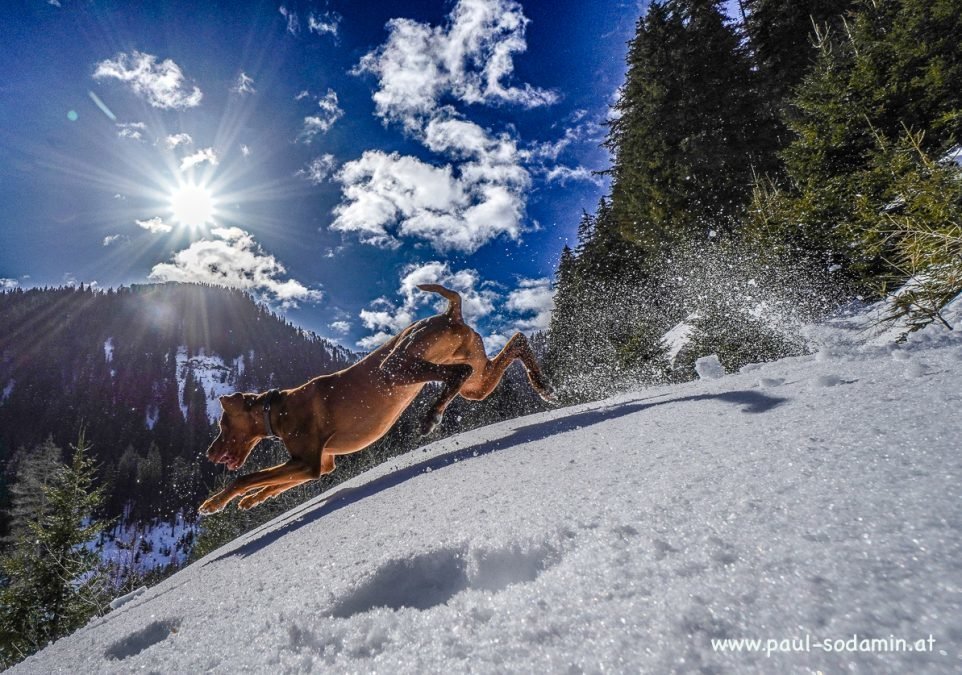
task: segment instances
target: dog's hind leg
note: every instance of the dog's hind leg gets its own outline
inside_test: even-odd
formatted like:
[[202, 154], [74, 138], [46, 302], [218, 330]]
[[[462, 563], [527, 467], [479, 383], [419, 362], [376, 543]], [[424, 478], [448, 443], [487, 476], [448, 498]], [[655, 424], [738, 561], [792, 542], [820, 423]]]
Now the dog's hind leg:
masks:
[[427, 417], [422, 422], [421, 435], [425, 436], [431, 433], [440, 424], [445, 410], [469, 378], [473, 372], [473, 367], [467, 364], [455, 364], [444, 367], [452, 369], [452, 376], [447, 380], [443, 381], [444, 387], [431, 408]]
[[421, 434], [426, 435], [432, 432], [442, 419], [444, 411], [473, 372], [472, 366], [466, 363], [442, 365], [406, 355], [398, 350], [387, 357], [380, 367], [382, 371], [386, 372], [392, 384], [405, 385], [438, 381], [443, 383], [443, 389], [422, 424]]
[[459, 392], [462, 397], [472, 400], [482, 400], [491, 394], [500, 382], [507, 368], [517, 359], [522, 361], [531, 385], [542, 399], [549, 402], [555, 402], [554, 389], [542, 372], [526, 337], [520, 333], [515, 333], [496, 357], [487, 361], [483, 371], [478, 372], [468, 380]]

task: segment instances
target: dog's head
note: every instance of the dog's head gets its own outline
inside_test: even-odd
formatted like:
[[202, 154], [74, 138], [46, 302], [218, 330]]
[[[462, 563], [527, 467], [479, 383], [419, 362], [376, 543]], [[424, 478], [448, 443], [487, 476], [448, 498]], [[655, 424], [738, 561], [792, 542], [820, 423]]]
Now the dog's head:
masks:
[[207, 450], [207, 456], [211, 462], [225, 464], [228, 470], [240, 469], [259, 442], [265, 437], [257, 416], [260, 410], [255, 408], [256, 394], [238, 392], [227, 396], [221, 396], [220, 401], [223, 411], [219, 424], [220, 432]]

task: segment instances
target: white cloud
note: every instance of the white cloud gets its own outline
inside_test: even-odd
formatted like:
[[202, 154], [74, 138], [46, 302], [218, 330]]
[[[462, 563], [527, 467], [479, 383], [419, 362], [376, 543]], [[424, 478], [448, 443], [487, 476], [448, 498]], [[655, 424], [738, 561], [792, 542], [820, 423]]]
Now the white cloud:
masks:
[[187, 133], [179, 133], [177, 134], [172, 134], [165, 137], [164, 142], [168, 149], [174, 149], [181, 145], [189, 145], [193, 143], [192, 137]]
[[417, 289], [419, 284], [436, 283], [461, 293], [463, 313], [467, 323], [481, 332], [488, 350], [503, 347], [510, 335], [517, 331], [528, 333], [545, 329], [549, 326], [555, 293], [548, 278], [519, 278], [516, 287], [505, 295], [503, 287], [483, 280], [478, 272], [472, 269], [452, 270], [447, 262], [431, 261], [426, 263], [409, 265], [402, 270], [397, 291], [400, 301], [395, 303], [385, 297], [378, 298], [359, 314], [362, 325], [372, 333], [358, 340], [357, 345], [365, 349], [372, 349], [382, 344], [415, 320], [425, 305], [432, 305], [441, 312], [448, 302], [435, 294], [425, 293]]
[[461, 0], [453, 7], [445, 25], [436, 27], [403, 18], [393, 19], [387, 25], [389, 36], [385, 43], [362, 58], [355, 71], [373, 73], [379, 80], [379, 89], [374, 95], [378, 115], [384, 118], [403, 122], [408, 129], [418, 127], [420, 118], [430, 115], [437, 107], [442, 96], [449, 93], [464, 103], [513, 103], [531, 107], [555, 103], [557, 94], [528, 85], [516, 86], [505, 84], [514, 74], [513, 56], [526, 50], [525, 30], [528, 22], [519, 3], [512, 0]]
[[186, 171], [200, 164], [205, 162], [209, 163], [213, 166], [217, 166], [219, 162], [217, 155], [211, 147], [201, 149], [181, 159], [180, 171]]
[[250, 148], [246, 145], [242, 145], [241, 144], [240, 149], [242, 156], [246, 157], [250, 156], [251, 152]]
[[137, 122], [133, 123], [117, 123], [118, 131], [118, 137], [139, 141], [143, 141], [143, 134], [146, 130], [146, 125], [141, 122]]
[[298, 171], [296, 175], [303, 177], [314, 185], [319, 185], [328, 179], [331, 175], [336, 165], [335, 157], [331, 154], [325, 154], [311, 160], [305, 168]]
[[117, 234], [105, 236], [102, 242], [102, 246], [106, 247], [110, 246], [115, 243], [125, 241], [128, 239], [125, 235]]
[[181, 110], [199, 105], [203, 96], [200, 89], [187, 83], [180, 67], [171, 58], [158, 63], [156, 56], [136, 51], [129, 53], [119, 53], [112, 59], [108, 59], [97, 63], [93, 75], [94, 79], [114, 78], [127, 83], [137, 95], [147, 100], [150, 105], [157, 108]]
[[329, 34], [336, 38], [338, 33], [339, 25], [342, 19], [341, 15], [335, 12], [326, 12], [319, 15], [310, 12], [308, 19], [308, 31], [320, 35]]
[[526, 332], [547, 330], [550, 324], [551, 315], [554, 308], [555, 289], [553, 289], [551, 280], [547, 278], [529, 279], [521, 278], [518, 283], [518, 287], [509, 293], [505, 307], [518, 316], [511, 322], [516, 331]]
[[341, 335], [345, 335], [350, 331], [351, 325], [348, 321], [335, 321], [329, 324], [329, 328], [336, 333]]
[[381, 46], [363, 57], [354, 72], [376, 74], [379, 88], [373, 95], [377, 114], [386, 121], [398, 122], [428, 149], [453, 161], [436, 165], [415, 157], [369, 149], [359, 159], [345, 163], [336, 177], [342, 186], [342, 201], [335, 209], [332, 230], [357, 233], [363, 243], [396, 248], [404, 236], [423, 240], [439, 251], [474, 252], [496, 237], [520, 238], [530, 176], [521, 162], [527, 158], [509, 133], [496, 134], [469, 120], [441, 101], [449, 96], [463, 103], [542, 105], [556, 101], [556, 94], [526, 85], [512, 85], [514, 55], [525, 50], [525, 18], [520, 4], [512, 0], [460, 0], [452, 9], [444, 25], [436, 27], [400, 17], [388, 23], [389, 38]]
[[606, 117], [608, 121], [617, 121], [622, 115], [622, 111], [616, 107], [623, 94], [623, 86], [618, 86], [609, 97], [609, 105]]
[[172, 226], [166, 223], [159, 217], [154, 217], [147, 220], [135, 220], [135, 223], [142, 228], [154, 234], [158, 234], [171, 232], [173, 228]]
[[366, 350], [373, 350], [386, 342], [392, 338], [395, 333], [384, 331], [379, 331], [357, 341], [357, 346]]
[[295, 35], [300, 31], [300, 23], [298, 15], [293, 11], [288, 9], [283, 5], [279, 7], [279, 11], [286, 21], [286, 29], [290, 34]]
[[380, 246], [397, 247], [401, 236], [426, 240], [438, 251], [461, 251], [472, 253], [491, 240], [503, 235], [516, 240], [521, 235], [526, 191], [530, 184], [530, 175], [520, 164], [516, 144], [507, 134], [495, 137], [474, 123], [450, 116], [436, 118], [427, 124], [422, 141], [429, 149], [463, 160], [456, 170], [452, 165], [435, 166], [413, 157], [373, 150], [365, 152], [360, 159], [345, 164], [335, 178], [342, 184], [342, 202], [334, 209], [335, 219], [330, 229], [358, 234], [362, 242]]
[[359, 315], [364, 328], [376, 332], [357, 341], [358, 346], [367, 349], [376, 347], [414, 321], [419, 308], [432, 303], [439, 307], [445, 307], [447, 302], [434, 294], [426, 293], [416, 289], [419, 284], [437, 283], [457, 291], [462, 295], [462, 310], [467, 322], [473, 322], [489, 315], [494, 311], [498, 294], [490, 285], [483, 283], [478, 273], [471, 269], [452, 271], [447, 262], [432, 261], [423, 264], [406, 266], [401, 274], [400, 284], [397, 292], [403, 301], [398, 305], [385, 298], [379, 298], [370, 304], [370, 309], [361, 310]]
[[325, 95], [316, 99], [321, 112], [314, 115], [306, 116], [304, 120], [304, 127], [299, 138], [309, 144], [318, 134], [325, 133], [332, 127], [335, 122], [343, 116], [344, 112], [339, 106], [337, 94], [329, 88]]
[[272, 255], [268, 254], [257, 244], [249, 233], [236, 227], [212, 229], [213, 239], [206, 239], [194, 242], [188, 248], [175, 253], [171, 262], [155, 265], [149, 275], [150, 280], [203, 283], [241, 289], [263, 296], [286, 307], [296, 306], [299, 301], [316, 302], [323, 296], [319, 290], [311, 289], [294, 279], [283, 279], [287, 269]]
[[602, 178], [583, 166], [571, 167], [563, 165], [558, 165], [546, 170], [546, 179], [549, 183], [554, 182], [558, 182], [563, 185], [570, 181], [582, 181], [594, 183], [596, 185], [602, 185]]
[[20, 285], [18, 279], [8, 278], [0, 278], [0, 290], [11, 290], [16, 289]]
[[294, 99], [295, 101], [299, 101], [309, 96], [309, 91], [307, 90], [302, 90], [296, 95], [295, 95]]
[[[557, 160], [560, 154], [569, 147], [578, 143], [590, 142], [592, 146], [597, 146], [603, 138], [603, 127], [594, 120], [587, 120], [573, 126], [567, 127], [561, 137], [553, 141], [545, 141], [532, 144], [530, 148], [524, 151], [526, 155], [531, 158]], [[578, 110], [573, 117], [577, 120], [583, 119], [584, 115], [579, 114], [585, 111]]]
[[256, 93], [253, 79], [245, 73], [241, 72], [231, 90], [235, 93], [242, 95], [247, 94], [252, 94]]

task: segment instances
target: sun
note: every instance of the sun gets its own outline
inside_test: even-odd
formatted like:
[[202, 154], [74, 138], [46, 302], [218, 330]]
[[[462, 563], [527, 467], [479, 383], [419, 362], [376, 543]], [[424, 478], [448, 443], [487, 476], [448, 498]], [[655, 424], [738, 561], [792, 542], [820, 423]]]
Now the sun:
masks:
[[171, 195], [170, 202], [173, 218], [180, 225], [192, 228], [200, 228], [213, 221], [216, 205], [214, 197], [210, 189], [202, 185], [192, 184], [181, 184]]

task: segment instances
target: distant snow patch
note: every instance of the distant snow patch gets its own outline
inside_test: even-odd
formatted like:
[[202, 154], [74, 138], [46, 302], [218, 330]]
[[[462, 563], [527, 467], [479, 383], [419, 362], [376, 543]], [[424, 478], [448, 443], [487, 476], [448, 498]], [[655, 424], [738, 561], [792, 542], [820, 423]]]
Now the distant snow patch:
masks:
[[153, 430], [159, 418], [159, 407], [153, 404], [148, 406], [145, 417], [146, 417], [145, 421], [146, 429]]
[[113, 355], [114, 348], [113, 337], [108, 337], [103, 346], [105, 357], [105, 361], [111, 364]]
[[206, 355], [202, 348], [194, 357], [189, 357], [186, 346], [180, 346], [177, 351], [176, 360], [179, 402], [182, 413], [186, 419], [188, 410], [185, 389], [188, 372], [192, 372], [195, 383], [204, 390], [206, 401], [206, 414], [211, 423], [215, 423], [222, 413], [219, 397], [236, 391], [237, 378], [240, 374], [237, 370], [237, 361], [240, 360], [242, 373], [243, 365], [243, 356], [232, 362], [233, 368], [228, 367], [220, 356], [214, 355]]
[[85, 545], [88, 549], [97, 552], [103, 561], [116, 567], [118, 571], [130, 570], [141, 574], [173, 564], [183, 565], [186, 561], [198, 531], [197, 523], [188, 521], [182, 512], [178, 512], [172, 521], [153, 520], [149, 522], [129, 521], [127, 512], [121, 521], [101, 536]]
[[962, 166], [962, 145], [956, 146], [950, 150], [948, 152], [943, 158], [943, 162], [950, 162]]

